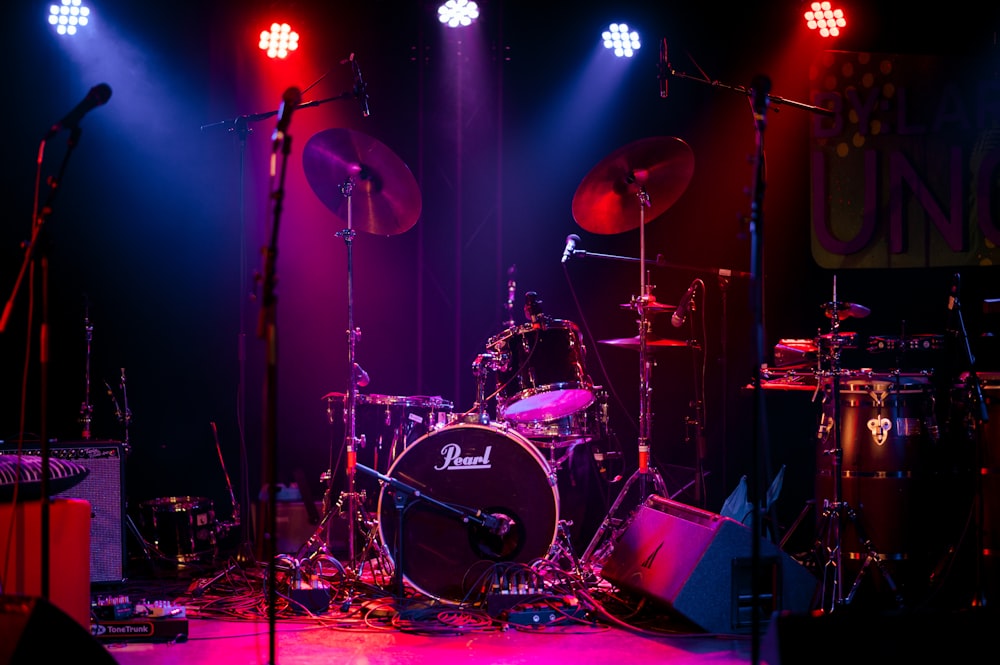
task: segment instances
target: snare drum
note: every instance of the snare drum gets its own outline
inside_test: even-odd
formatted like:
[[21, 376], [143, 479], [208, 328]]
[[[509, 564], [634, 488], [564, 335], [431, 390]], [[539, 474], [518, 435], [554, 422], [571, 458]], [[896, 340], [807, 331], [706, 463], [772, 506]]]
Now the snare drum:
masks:
[[140, 504], [141, 522], [146, 531], [146, 538], [152, 543], [159, 554], [180, 564], [189, 563], [214, 558], [216, 552], [218, 527], [212, 501], [204, 497], [182, 496], [171, 496], [146, 501]]
[[497, 415], [499, 420], [519, 423], [542, 422], [567, 417], [589, 407], [595, 401], [594, 388], [585, 366], [585, 347], [578, 327], [572, 322], [556, 319], [545, 319], [537, 323], [528, 323], [511, 328], [489, 340], [487, 346], [494, 356], [497, 367]]
[[515, 430], [529, 439], [537, 446], [544, 448], [563, 448], [605, 437], [608, 431], [608, 415], [606, 393], [595, 387], [598, 398], [587, 408], [564, 417], [545, 421], [514, 422], [510, 425]]

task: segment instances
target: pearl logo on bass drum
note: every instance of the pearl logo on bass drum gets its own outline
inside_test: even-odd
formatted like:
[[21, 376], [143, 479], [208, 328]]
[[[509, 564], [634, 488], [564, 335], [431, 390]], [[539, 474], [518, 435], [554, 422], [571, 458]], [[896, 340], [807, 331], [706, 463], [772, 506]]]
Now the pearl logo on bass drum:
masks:
[[492, 446], [486, 446], [483, 455], [462, 455], [462, 448], [457, 444], [453, 443], [449, 443], [442, 446], [441, 451], [443, 459], [442, 463], [433, 468], [436, 470], [489, 469], [493, 467], [490, 461], [490, 457]]

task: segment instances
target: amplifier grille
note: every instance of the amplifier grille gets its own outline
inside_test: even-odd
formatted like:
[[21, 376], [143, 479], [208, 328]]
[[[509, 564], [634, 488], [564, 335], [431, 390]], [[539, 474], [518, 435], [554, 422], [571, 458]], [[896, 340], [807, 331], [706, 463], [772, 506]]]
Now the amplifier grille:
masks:
[[[125, 580], [124, 567], [126, 546], [124, 525], [125, 507], [124, 468], [124, 446], [117, 442], [52, 442], [49, 447], [50, 457], [71, 460], [88, 468], [89, 473], [84, 480], [66, 491], [52, 496], [56, 497], [85, 499], [90, 503], [92, 512], [90, 554], [90, 583], [119, 583]], [[22, 453], [28, 455], [41, 455], [41, 449], [37, 441], [23, 446]], [[0, 449], [0, 454], [16, 454], [16, 449]]]

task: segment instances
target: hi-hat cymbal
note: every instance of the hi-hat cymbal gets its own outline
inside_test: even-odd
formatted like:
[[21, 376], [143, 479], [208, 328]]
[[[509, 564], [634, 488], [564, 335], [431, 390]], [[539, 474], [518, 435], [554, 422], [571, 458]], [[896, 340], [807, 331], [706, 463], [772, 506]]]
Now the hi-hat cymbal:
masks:
[[[686, 347], [690, 346], [689, 341], [662, 338], [652, 334], [646, 334], [646, 345], [648, 349], [654, 349], [678, 347]], [[634, 337], [598, 340], [599, 343], [624, 348], [635, 350], [639, 350], [640, 341], [638, 336]]]
[[839, 302], [835, 303], [829, 302], [822, 305], [824, 311], [827, 318], [833, 318], [833, 314], [836, 309], [839, 320], [844, 320], [848, 318], [866, 318], [870, 313], [870, 309], [862, 305], [848, 302]]
[[[643, 305], [642, 306], [645, 312], [649, 314], [668, 313], [675, 311], [677, 306], [658, 302], [654, 300], [651, 300]], [[633, 311], [639, 311], [640, 303], [633, 301], [633, 302], [620, 304], [620, 308]]]
[[689, 185], [693, 173], [694, 159], [690, 146], [680, 138], [659, 136], [641, 139], [615, 150], [595, 166], [584, 178], [578, 187], [572, 202], [572, 214], [578, 225], [588, 231], [599, 234], [614, 234], [638, 228], [640, 224], [640, 190], [645, 190], [649, 204], [643, 218], [647, 222], [658, 217], [676, 202]]
[[[303, 167], [310, 186], [318, 197], [346, 226], [369, 234], [390, 236], [402, 233], [414, 226], [420, 216], [422, 205], [420, 190], [414, 177], [406, 164], [385, 145], [364, 133], [344, 128], [333, 128], [318, 132], [309, 139], [303, 151]], [[350, 183], [350, 198], [346, 194], [346, 183]], [[350, 204], [350, 220], [348, 220], [348, 200]]]

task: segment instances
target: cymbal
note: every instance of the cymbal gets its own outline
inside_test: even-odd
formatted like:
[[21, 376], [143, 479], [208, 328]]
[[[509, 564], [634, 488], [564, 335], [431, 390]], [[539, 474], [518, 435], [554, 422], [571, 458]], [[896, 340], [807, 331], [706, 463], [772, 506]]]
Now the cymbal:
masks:
[[[648, 349], [654, 349], [678, 347], [686, 347], [690, 346], [689, 342], [685, 340], [678, 340], [659, 337], [653, 334], [646, 334], [646, 345]], [[598, 340], [599, 343], [624, 348], [635, 350], [639, 350], [640, 341], [638, 336], [634, 337]]]
[[578, 225], [588, 231], [599, 234], [614, 234], [638, 228], [640, 223], [640, 189], [644, 189], [649, 198], [649, 206], [643, 215], [646, 222], [658, 217], [676, 202], [690, 183], [694, 166], [693, 152], [687, 143], [676, 137], [657, 136], [637, 140], [610, 153], [587, 174], [578, 186], [572, 202], [572, 214]]
[[833, 313], [836, 308], [839, 320], [844, 320], [848, 318], [866, 318], [870, 313], [870, 309], [862, 305], [848, 302], [838, 302], [835, 304], [831, 302], [821, 305], [827, 318], [833, 318]]
[[[647, 314], [669, 313], [676, 310], [676, 306], [658, 302], [654, 300], [649, 300], [643, 307]], [[636, 300], [632, 302], [620, 304], [621, 309], [636, 311], [639, 309], [639, 304]]]
[[[402, 233], [414, 226], [420, 216], [422, 205], [420, 190], [414, 177], [405, 163], [381, 142], [361, 132], [344, 128], [333, 128], [318, 132], [309, 139], [303, 151], [303, 165], [307, 181], [321, 202], [335, 214], [345, 226], [370, 234], [389, 236]], [[348, 182], [352, 183], [349, 197], [345, 195], [343, 186]], [[348, 220], [348, 201], [350, 201], [350, 220]]]

